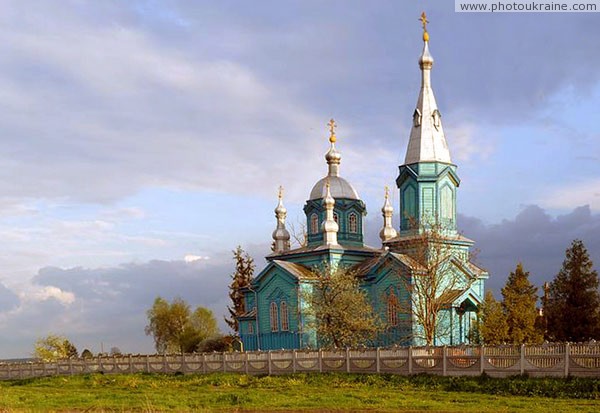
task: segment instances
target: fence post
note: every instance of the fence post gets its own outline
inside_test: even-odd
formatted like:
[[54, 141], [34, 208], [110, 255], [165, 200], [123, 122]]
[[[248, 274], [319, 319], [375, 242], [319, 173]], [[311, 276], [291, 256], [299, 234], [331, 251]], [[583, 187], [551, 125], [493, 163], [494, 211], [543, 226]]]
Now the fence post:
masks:
[[292, 372], [295, 373], [296, 373], [296, 349], [293, 349], [292, 354]]
[[271, 350], [268, 350], [267, 360], [268, 366], [268, 375], [271, 375], [272, 373], [271, 352]]
[[319, 348], [318, 351], [318, 358], [319, 372], [322, 373], [323, 371], [322, 354], [322, 349]]
[[565, 378], [568, 377], [569, 373], [569, 369], [570, 349], [570, 344], [567, 342], [565, 345], [565, 361], [564, 376]]
[[203, 374], [206, 374], [207, 370], [206, 361], [206, 353], [202, 353], [202, 370]]
[[69, 375], [72, 376], [73, 376], [74, 372], [73, 369], [73, 365], [72, 360], [73, 359], [69, 358]]
[[245, 357], [245, 373], [248, 374], [249, 374], [249, 353], [247, 352], [244, 353]]
[[350, 373], [350, 351], [349, 347], [346, 347], [346, 372], [349, 373]]
[[149, 357], [151, 356], [147, 355], [146, 356], [146, 372], [149, 373], [150, 373], [150, 362]]
[[412, 373], [413, 368], [412, 367], [412, 346], [409, 346], [408, 349], [408, 372], [410, 376]]
[[163, 373], [167, 373], [168, 371], [167, 358], [166, 354], [163, 354]]
[[132, 373], [134, 372], [133, 363], [132, 355], [130, 353], [128, 357], [129, 359], [129, 372]]
[[226, 353], [224, 352], [221, 353], [222, 357], [223, 367], [223, 372], [226, 372]]
[[525, 344], [522, 344], [520, 350], [520, 374], [523, 375], [525, 370]]
[[442, 375], [445, 376], [447, 375], [447, 347], [444, 345], [442, 349]]
[[484, 363], [485, 359], [484, 356], [485, 348], [483, 344], [480, 347], [480, 374], [483, 374], [484, 372]]
[[376, 350], [376, 373], [380, 374], [380, 347], [377, 347]]

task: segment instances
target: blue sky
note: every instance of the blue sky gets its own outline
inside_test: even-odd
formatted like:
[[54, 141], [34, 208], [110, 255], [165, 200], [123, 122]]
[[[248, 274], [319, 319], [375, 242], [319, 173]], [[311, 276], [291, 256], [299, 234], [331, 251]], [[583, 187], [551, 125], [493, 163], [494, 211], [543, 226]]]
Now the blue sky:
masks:
[[491, 271], [489, 286], [497, 293], [520, 259], [537, 285], [555, 276], [570, 240], [582, 237], [597, 264], [600, 260], [600, 127], [597, 123], [600, 91], [597, 14], [455, 14], [453, 2], [395, 1], [196, 1], [38, 1], [7, 1], [0, 6], [0, 257], [0, 358], [28, 356], [36, 338], [51, 332], [65, 334], [81, 349], [117, 346], [128, 352], [152, 352], [152, 338], [144, 336], [145, 311], [158, 294], [170, 299], [178, 294], [194, 305], [208, 306], [221, 318], [227, 304], [226, 288], [233, 268], [230, 251], [241, 243], [260, 263], [269, 250], [278, 185], [285, 185], [288, 221], [297, 224], [312, 185], [326, 173], [327, 123], [332, 116], [338, 121], [338, 148], [342, 154], [341, 174], [354, 185], [368, 206], [367, 238], [376, 247], [384, 185], [394, 186], [398, 164], [403, 160], [420, 81], [417, 60], [422, 48], [419, 14], [428, 11], [431, 52], [435, 60], [432, 79], [450, 149], [462, 180], [458, 201], [461, 228], [480, 248], [478, 261]]

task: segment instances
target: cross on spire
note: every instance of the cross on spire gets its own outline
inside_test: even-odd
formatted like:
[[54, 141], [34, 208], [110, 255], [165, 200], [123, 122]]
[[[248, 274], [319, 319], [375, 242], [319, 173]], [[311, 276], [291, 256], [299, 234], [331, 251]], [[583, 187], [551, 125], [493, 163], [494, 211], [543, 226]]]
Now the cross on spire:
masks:
[[428, 42], [429, 40], [429, 35], [427, 31], [427, 25], [429, 22], [427, 19], [426, 13], [423, 11], [420, 18], [418, 19], [421, 21], [423, 29], [423, 40], [424, 42]]
[[330, 134], [329, 141], [332, 143], [336, 142], [335, 127], [336, 129], [337, 125], [332, 117], [328, 123]]

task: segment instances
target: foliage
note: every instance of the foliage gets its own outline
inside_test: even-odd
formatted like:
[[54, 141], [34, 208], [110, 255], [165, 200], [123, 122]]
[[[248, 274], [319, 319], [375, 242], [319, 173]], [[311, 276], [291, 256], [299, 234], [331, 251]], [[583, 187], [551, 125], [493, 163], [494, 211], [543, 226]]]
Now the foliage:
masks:
[[233, 258], [236, 263], [235, 272], [231, 275], [232, 281], [229, 287], [229, 296], [232, 302], [232, 306], [228, 306], [229, 317], [225, 317], [225, 321], [234, 332], [238, 332], [238, 317], [244, 314], [246, 311], [244, 299], [243, 288], [249, 285], [253, 277], [255, 267], [253, 258], [239, 246], [233, 252]]
[[233, 338], [232, 336], [215, 336], [202, 341], [198, 346], [198, 352], [224, 352], [231, 351]]
[[86, 359], [90, 359], [94, 357], [92, 352], [88, 349], [87, 348], [83, 350], [81, 354], [81, 358]]
[[553, 341], [566, 341], [577, 342], [600, 338], [600, 296], [598, 290], [599, 283], [598, 274], [593, 268], [593, 264], [585, 247], [581, 240], [576, 239], [566, 251], [566, 257], [559, 272], [551, 283], [547, 296], [544, 301], [544, 314], [547, 326], [547, 339]]
[[110, 351], [110, 355], [113, 356], [122, 356], [122, 352], [119, 348], [119, 347], [114, 346], [116, 347], [111, 347]]
[[172, 352], [188, 353], [196, 351], [198, 344], [204, 340], [219, 334], [217, 323], [212, 311], [199, 306], [192, 314], [189, 304], [177, 296], [171, 304], [161, 297], [157, 297], [151, 309], [147, 311], [149, 323], [145, 329], [146, 334], [154, 336], [155, 348], [159, 353]]
[[48, 336], [37, 340], [34, 346], [34, 357], [47, 362], [68, 358], [75, 358], [78, 356], [78, 352], [76, 348], [68, 339], [63, 336], [53, 334], [49, 334]]
[[519, 376], [502, 379], [484, 376], [468, 377], [445, 377], [425, 375], [404, 376], [387, 374], [368, 374], [318, 373], [275, 376], [253, 376], [238, 374], [213, 373], [204, 375], [131, 374], [95, 374], [6, 381], [0, 382], [0, 402], [3, 410], [10, 411], [217, 411], [357, 411], [399, 412], [406, 411], [482, 412], [514, 411], [533, 412], [596, 412], [600, 404], [600, 380], [588, 378], [530, 378]]
[[503, 310], [502, 304], [495, 299], [492, 292], [490, 290], [486, 291], [484, 300], [478, 311], [478, 319], [477, 330], [479, 334], [476, 343], [491, 345], [503, 344], [507, 340], [509, 328], [506, 317]]
[[536, 306], [537, 298], [537, 288], [531, 284], [528, 278], [530, 273], [523, 269], [522, 263], [518, 263], [514, 272], [511, 272], [504, 287], [502, 289], [503, 300], [502, 305], [508, 327], [508, 333], [506, 337], [506, 342], [514, 344], [526, 344], [542, 342], [542, 334], [536, 327], [537, 311]]
[[413, 334], [425, 340], [427, 345], [434, 345], [436, 338], [442, 338], [450, 336], [450, 324], [443, 322], [442, 312], [448, 309], [456, 292], [468, 289], [476, 279], [466, 279], [462, 272], [454, 270], [452, 260], [455, 254], [455, 249], [452, 244], [454, 237], [441, 225], [434, 222], [420, 225], [414, 235], [407, 241], [406, 252], [418, 265], [413, 269], [411, 277], [399, 276], [409, 293], [410, 301], [405, 311], [410, 311], [419, 328]]
[[355, 272], [346, 268], [324, 265], [312, 270], [315, 277], [312, 292], [303, 294], [304, 299], [308, 305], [307, 312], [308, 318], [312, 318], [315, 327], [320, 341], [323, 346], [332, 346], [337, 348], [352, 347], [366, 344], [375, 337], [382, 327], [379, 319], [375, 313], [366, 293], [360, 286], [360, 282]]

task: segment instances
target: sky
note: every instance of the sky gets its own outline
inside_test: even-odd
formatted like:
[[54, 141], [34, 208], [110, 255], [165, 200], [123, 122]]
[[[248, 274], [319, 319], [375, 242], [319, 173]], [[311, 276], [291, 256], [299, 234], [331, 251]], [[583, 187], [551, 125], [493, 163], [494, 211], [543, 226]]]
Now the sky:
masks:
[[[35, 340], [50, 333], [64, 334], [81, 350], [102, 351], [115, 346], [128, 353], [153, 352], [152, 338], [145, 335], [146, 312], [156, 296], [185, 298], [192, 306], [208, 306], [221, 321], [228, 303], [227, 288], [233, 268], [232, 251], [239, 244], [262, 266], [270, 247], [278, 185], [284, 185], [289, 227], [303, 221], [302, 207], [314, 183], [326, 174], [327, 123], [332, 116], [338, 123], [336, 148], [342, 153], [341, 175], [354, 185], [367, 205], [366, 237], [370, 245], [378, 247], [384, 186], [394, 187], [399, 165], [403, 161], [420, 83], [418, 60], [422, 47], [419, 13], [428, 12], [431, 53], [435, 60], [431, 77], [450, 150], [462, 181], [458, 194], [459, 227], [466, 236], [476, 241], [477, 262], [491, 272], [487, 285], [498, 297], [510, 271], [521, 261], [536, 286], [551, 280], [561, 267], [565, 250], [576, 237], [583, 240], [598, 269], [600, 264], [600, 70], [598, 13], [455, 13], [452, 1], [224, 1], [4, 1], [0, 6], [0, 324], [0, 359], [31, 356]], [[394, 207], [399, 205], [393, 189]]]

